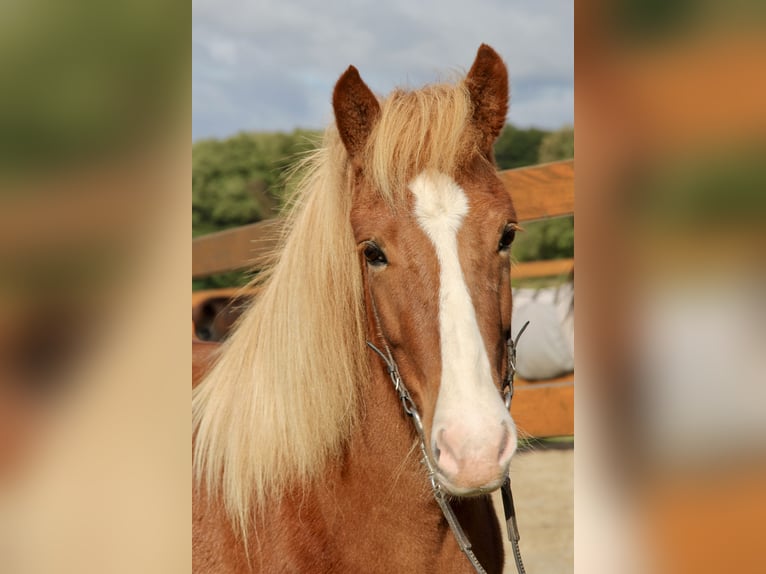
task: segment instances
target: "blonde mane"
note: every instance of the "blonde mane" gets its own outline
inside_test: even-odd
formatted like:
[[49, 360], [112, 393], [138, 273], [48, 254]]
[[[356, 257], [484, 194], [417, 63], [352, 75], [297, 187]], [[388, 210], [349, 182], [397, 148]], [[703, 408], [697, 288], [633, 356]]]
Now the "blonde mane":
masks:
[[[252, 511], [262, 510], [267, 499], [280, 496], [287, 484], [308, 484], [332, 457], [340, 453], [357, 420], [364, 386], [370, 379], [369, 354], [365, 346], [367, 331], [360, 264], [350, 223], [353, 176], [345, 150], [334, 124], [326, 130], [322, 147], [304, 161], [303, 177], [292, 201], [278, 257], [262, 282], [262, 290], [227, 342], [223, 343], [218, 360], [204, 381], [193, 391], [194, 483], [221, 497], [231, 518], [245, 532], [251, 522]], [[470, 122], [472, 106], [463, 82], [453, 85], [432, 85], [417, 91], [394, 91], [381, 105], [381, 116], [371, 135], [362, 161], [367, 179], [392, 204], [404, 196], [406, 184], [414, 172], [430, 168], [451, 174], [473, 149], [475, 139]]]

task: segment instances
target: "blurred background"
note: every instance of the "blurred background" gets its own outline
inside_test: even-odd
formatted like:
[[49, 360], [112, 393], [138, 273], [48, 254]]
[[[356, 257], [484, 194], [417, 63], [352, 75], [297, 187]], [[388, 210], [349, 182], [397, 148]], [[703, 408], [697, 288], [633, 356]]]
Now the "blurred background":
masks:
[[766, 449], [766, 323], [764, 250], [766, 213], [764, 149], [766, 142], [765, 17], [762, 3], [739, 1], [722, 3], [706, 1], [652, 2], [623, 0], [618, 2], [584, 2], [576, 4], [577, 176], [577, 231], [578, 287], [576, 432], [579, 446], [575, 475], [577, 571], [597, 572], [766, 572], [758, 526], [766, 519], [764, 456]]
[[189, 421], [188, 308], [171, 304], [188, 291], [188, 226], [190, 178], [190, 6], [166, 1], [95, 2], [80, 0], [65, 3], [9, 0], [0, 4], [0, 348], [0, 573], [189, 571]]

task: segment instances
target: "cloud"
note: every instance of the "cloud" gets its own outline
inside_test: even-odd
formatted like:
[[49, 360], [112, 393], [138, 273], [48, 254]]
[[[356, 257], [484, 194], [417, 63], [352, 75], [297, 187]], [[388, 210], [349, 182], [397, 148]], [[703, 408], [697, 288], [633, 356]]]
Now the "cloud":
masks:
[[516, 124], [554, 128], [573, 121], [573, 9], [571, 1], [507, 2], [500, 0], [466, 2], [462, 0], [411, 2], [403, 0], [350, 3], [332, 0], [317, 3], [304, 0], [195, 0], [193, 4], [193, 138], [222, 137], [244, 130], [289, 130], [297, 127], [320, 128], [331, 120], [330, 96], [335, 81], [350, 63], [356, 65], [371, 88], [382, 95], [398, 85], [416, 85], [450, 77], [450, 71], [469, 68], [479, 44], [485, 42], [493, 46], [509, 64], [513, 97], [509, 119]]

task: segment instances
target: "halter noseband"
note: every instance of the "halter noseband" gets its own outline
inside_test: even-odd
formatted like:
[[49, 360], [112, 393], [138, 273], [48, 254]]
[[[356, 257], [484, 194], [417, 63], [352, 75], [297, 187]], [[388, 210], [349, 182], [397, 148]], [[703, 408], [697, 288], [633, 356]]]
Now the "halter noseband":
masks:
[[[367, 345], [381, 357], [386, 366], [388, 374], [402, 404], [403, 411], [412, 419], [419, 440], [420, 448], [427, 471], [434, 497], [450, 527], [462, 552], [465, 553], [477, 573], [487, 574], [474, 553], [470, 542], [446, 498], [436, 475], [436, 469], [426, 447], [425, 435], [420, 414], [399, 372], [398, 367], [380, 327], [380, 323], [376, 305], [370, 293], [373, 312], [379, 337], [385, 347], [385, 353], [370, 341], [366, 341]], [[501, 489], [507, 531], [512, 547], [518, 574], [525, 574], [524, 568], [518, 543], [520, 538], [516, 518], [511, 488], [510, 477], [506, 476]], [[518, 340], [529, 324], [528, 320], [519, 331], [514, 339], [509, 332], [506, 342], [507, 352], [507, 368], [501, 391], [506, 408], [510, 409], [514, 388], [513, 384], [516, 370], [516, 352]]]

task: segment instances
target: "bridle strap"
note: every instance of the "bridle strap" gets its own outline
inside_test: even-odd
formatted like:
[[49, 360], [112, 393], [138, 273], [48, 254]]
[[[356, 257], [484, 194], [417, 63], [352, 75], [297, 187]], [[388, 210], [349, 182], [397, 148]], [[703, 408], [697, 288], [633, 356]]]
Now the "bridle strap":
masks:
[[[385, 348], [385, 353], [370, 341], [365, 342], [384, 361], [389, 376], [405, 412], [412, 420], [418, 437], [421, 452], [434, 497], [454, 535], [460, 549], [467, 557], [478, 574], [487, 574], [472, 549], [471, 544], [446, 498], [436, 475], [436, 469], [426, 447], [425, 435], [420, 414], [399, 372], [398, 367], [380, 327], [380, 321], [374, 299], [370, 291], [370, 297], [377, 333]], [[506, 477], [501, 489], [508, 536], [512, 546], [517, 570], [519, 574], [525, 574], [518, 543], [520, 539], [516, 519], [509, 476]], [[514, 391], [513, 384], [516, 368], [516, 349], [519, 338], [529, 324], [528, 320], [514, 339], [509, 333], [507, 340], [507, 369], [501, 390], [506, 406], [509, 410]]]
[[385, 363], [390, 377], [399, 397], [405, 412], [412, 420], [418, 436], [420, 448], [434, 497], [449, 525], [461, 550], [467, 557], [478, 574], [487, 574], [472, 550], [471, 544], [447, 500], [435, 475], [435, 466], [427, 450], [424, 431], [420, 414], [409, 392], [401, 378], [396, 364], [388, 349], [388, 356], [371, 342], [367, 341], [367, 345], [381, 357]]
[[516, 370], [516, 354], [518, 342], [521, 336], [529, 325], [530, 321], [526, 321], [517, 334], [514, 339], [509, 332], [506, 341], [507, 350], [506, 357], [506, 374], [502, 386], [502, 391], [505, 404], [508, 409], [510, 409], [512, 399], [514, 391], [514, 381]]
[[[511, 487], [510, 477], [507, 475], [501, 488], [501, 492], [508, 537], [511, 543], [518, 574], [526, 574], [523, 564], [519, 546], [520, 537], [517, 522]], [[514, 381], [516, 369], [516, 353], [519, 339], [529, 325], [527, 320], [521, 328], [514, 339], [509, 331], [507, 339], [507, 366], [505, 378], [502, 386], [502, 390], [506, 407], [510, 410], [512, 398], [514, 393]]]

